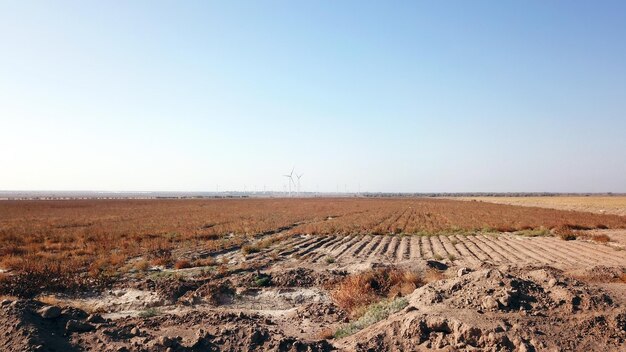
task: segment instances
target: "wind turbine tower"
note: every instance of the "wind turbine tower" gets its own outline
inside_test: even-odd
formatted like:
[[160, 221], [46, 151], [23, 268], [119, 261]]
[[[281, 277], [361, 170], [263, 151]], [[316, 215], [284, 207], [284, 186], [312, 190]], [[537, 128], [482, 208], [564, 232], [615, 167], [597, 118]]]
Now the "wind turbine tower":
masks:
[[293, 167], [290, 174], [284, 175], [283, 176], [288, 178], [289, 180], [289, 197], [291, 197], [291, 192], [292, 188], [291, 187], [293, 183], [295, 186], [295, 182], [293, 180], [293, 175], [295, 167]]
[[301, 189], [300, 179], [303, 175], [304, 174], [299, 174], [301, 175], [296, 175], [297, 179], [297, 193], [299, 197]]

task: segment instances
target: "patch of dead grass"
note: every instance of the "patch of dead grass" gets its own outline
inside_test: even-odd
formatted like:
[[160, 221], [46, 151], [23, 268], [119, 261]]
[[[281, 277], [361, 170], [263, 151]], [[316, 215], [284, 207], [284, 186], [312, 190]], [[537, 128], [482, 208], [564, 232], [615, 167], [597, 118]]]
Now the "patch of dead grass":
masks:
[[338, 306], [346, 311], [353, 316], [358, 316], [361, 311], [369, 305], [378, 301], [384, 298], [393, 298], [407, 295], [411, 293], [418, 287], [422, 286], [425, 282], [418, 273], [393, 267], [386, 267], [369, 270], [349, 276], [337, 284], [331, 292], [331, 297]]
[[592, 241], [600, 243], [607, 243], [611, 241], [610, 237], [608, 235], [604, 234], [597, 234], [591, 236]]

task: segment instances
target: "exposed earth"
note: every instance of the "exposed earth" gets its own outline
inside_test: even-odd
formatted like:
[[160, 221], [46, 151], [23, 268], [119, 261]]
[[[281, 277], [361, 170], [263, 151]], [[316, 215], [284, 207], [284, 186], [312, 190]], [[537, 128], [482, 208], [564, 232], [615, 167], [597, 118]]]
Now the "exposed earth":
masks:
[[[149, 272], [130, 274], [105, 291], [81, 295], [42, 295], [33, 299], [4, 298], [0, 308], [0, 349], [8, 351], [229, 351], [256, 350], [301, 351], [418, 351], [427, 350], [450, 351], [624, 351], [626, 344], [626, 257], [623, 231], [606, 230], [612, 241], [599, 243], [581, 238], [570, 242], [547, 236], [532, 237], [510, 234], [489, 234], [434, 236], [295, 236], [252, 253], [244, 254], [238, 249], [217, 254], [189, 251], [182, 253], [190, 258], [213, 256], [220, 266], [182, 269], [151, 268]], [[402, 297], [403, 308], [346, 336], [332, 336], [335, 332], [353, 322], [354, 318], [337, 306], [329, 294], [335, 284], [349, 275], [389, 264], [438, 278]]]

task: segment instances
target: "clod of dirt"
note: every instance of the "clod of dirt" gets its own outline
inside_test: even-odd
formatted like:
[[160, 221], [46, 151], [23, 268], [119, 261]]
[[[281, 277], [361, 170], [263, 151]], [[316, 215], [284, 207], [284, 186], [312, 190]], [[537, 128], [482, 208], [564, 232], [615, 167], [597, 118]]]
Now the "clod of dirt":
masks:
[[87, 322], [83, 322], [75, 320], [69, 320], [66, 324], [66, 330], [68, 333], [77, 332], [87, 332], [92, 330], [96, 328], [91, 324]]
[[206, 302], [215, 305], [219, 305], [231, 302], [235, 293], [235, 290], [231, 281], [226, 279], [213, 281], [204, 284], [194, 291], [192, 290], [187, 291], [183, 296], [178, 299], [178, 301], [186, 305], [192, 305], [201, 302]]
[[38, 311], [38, 312], [41, 317], [45, 319], [53, 319], [59, 317], [61, 314], [61, 308], [60, 308], [56, 306], [47, 306], [42, 308]]
[[457, 276], [460, 277], [467, 274], [471, 272], [471, 269], [470, 269], [466, 267], [460, 267], [457, 272]]
[[106, 320], [101, 316], [97, 314], [92, 314], [87, 317], [86, 321], [90, 323], [97, 324], [101, 324], [106, 322]]
[[200, 287], [200, 283], [195, 281], [186, 280], [176, 278], [178, 279], [169, 279], [159, 280], [155, 285], [156, 291], [159, 295], [161, 297], [171, 303], [175, 303], [178, 299], [190, 291], [198, 289]]
[[[65, 308], [60, 313], [55, 309], [51, 309], [40, 302], [29, 300], [17, 300], [0, 307], [0, 351], [35, 351], [39, 350], [50, 351], [69, 351], [76, 350], [76, 343], [71, 336], [66, 334], [66, 325], [72, 330], [76, 327], [84, 331], [85, 325], [84, 319], [88, 316], [85, 312], [74, 308]], [[43, 318], [41, 312], [50, 312], [55, 318]]]

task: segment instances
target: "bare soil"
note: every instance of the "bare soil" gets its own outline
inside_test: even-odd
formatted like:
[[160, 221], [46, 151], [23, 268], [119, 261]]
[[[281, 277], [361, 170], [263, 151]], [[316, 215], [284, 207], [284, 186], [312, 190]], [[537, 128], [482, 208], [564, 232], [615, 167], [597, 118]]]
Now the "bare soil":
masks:
[[[239, 249], [211, 253], [186, 250], [184, 255], [196, 257], [212, 256], [220, 264], [204, 268], [172, 269], [153, 267], [149, 271], [131, 273], [106, 290], [69, 295], [43, 294], [35, 299], [6, 298], [0, 305], [0, 351], [240, 351], [244, 350], [297, 351], [420, 351], [424, 350], [459, 351], [623, 351], [626, 343], [626, 254], [623, 230], [592, 230], [609, 235], [611, 242], [599, 243], [585, 239], [566, 241], [551, 236], [529, 237], [511, 233], [493, 234], [413, 236], [391, 235], [298, 235], [274, 243], [254, 253], [245, 254]], [[394, 264], [426, 275], [435, 271], [440, 279], [423, 286], [406, 296], [408, 307], [347, 337], [333, 339], [332, 334], [350, 322], [352, 318], [332, 301], [330, 293], [335, 284], [347, 276], [367, 269]], [[61, 314], [46, 318], [46, 306], [59, 306]]]

